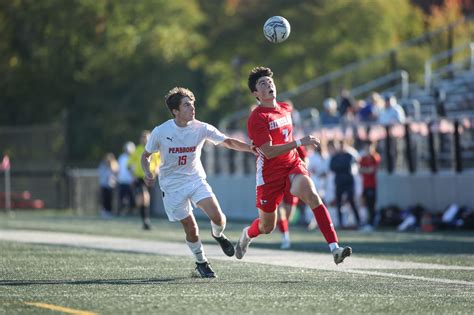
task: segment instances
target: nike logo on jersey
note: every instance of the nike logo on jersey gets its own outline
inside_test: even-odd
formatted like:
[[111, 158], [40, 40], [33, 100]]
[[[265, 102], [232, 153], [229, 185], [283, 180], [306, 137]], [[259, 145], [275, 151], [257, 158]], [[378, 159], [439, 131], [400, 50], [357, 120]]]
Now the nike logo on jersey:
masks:
[[172, 138], [168, 137], [166, 137], [166, 139], [172, 142], [174, 140]]

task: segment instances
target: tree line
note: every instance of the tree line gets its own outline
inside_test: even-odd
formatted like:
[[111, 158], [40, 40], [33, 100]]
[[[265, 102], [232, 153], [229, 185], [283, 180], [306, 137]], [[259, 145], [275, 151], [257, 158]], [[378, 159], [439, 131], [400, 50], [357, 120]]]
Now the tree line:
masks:
[[[335, 1], [273, 0], [254, 1], [250, 0], [151, 0], [129, 1], [97, 0], [0, 0], [0, 126], [25, 125], [58, 122], [65, 118], [67, 122], [67, 149], [69, 162], [95, 165], [106, 151], [118, 152], [126, 140], [138, 140], [141, 129], [149, 129], [171, 117], [164, 103], [164, 95], [175, 85], [188, 87], [196, 93], [197, 118], [216, 124], [227, 114], [247, 107], [254, 102], [246, 86], [247, 75], [253, 66], [264, 65], [273, 68], [280, 91], [290, 89], [311, 79], [337, 69], [344, 65], [390, 49], [402, 42], [460, 18], [463, 14], [463, 0], [447, 0], [427, 12], [410, 0], [339, 0]], [[282, 44], [272, 44], [263, 37], [262, 28], [264, 21], [272, 15], [283, 15], [291, 22], [292, 30], [289, 40]], [[422, 49], [413, 57], [421, 60], [430, 54]]]

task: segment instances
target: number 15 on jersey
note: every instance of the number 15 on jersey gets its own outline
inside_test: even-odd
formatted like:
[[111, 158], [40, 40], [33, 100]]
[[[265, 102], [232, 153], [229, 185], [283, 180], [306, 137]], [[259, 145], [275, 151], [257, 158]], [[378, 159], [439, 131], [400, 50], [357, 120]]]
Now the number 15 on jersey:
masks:
[[187, 156], [185, 155], [181, 155], [183, 156], [178, 156], [178, 165], [186, 165], [187, 161]]

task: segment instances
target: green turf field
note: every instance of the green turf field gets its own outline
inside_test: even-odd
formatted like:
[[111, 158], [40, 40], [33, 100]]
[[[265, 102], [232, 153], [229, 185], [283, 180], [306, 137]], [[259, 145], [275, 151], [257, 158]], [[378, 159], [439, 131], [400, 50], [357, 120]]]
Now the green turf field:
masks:
[[[0, 240], [1, 265], [0, 276], [0, 314], [57, 314], [77, 311], [105, 314], [129, 313], [152, 314], [232, 314], [397, 313], [401, 314], [422, 313], [472, 313], [474, 297], [474, 233], [459, 232], [411, 233], [380, 232], [365, 234], [353, 231], [339, 232], [341, 242], [350, 244], [354, 250], [354, 257], [371, 259], [380, 258], [397, 261], [427, 263], [468, 268], [452, 269], [379, 269], [380, 275], [288, 267], [251, 263], [234, 259], [211, 261], [219, 277], [212, 280], [195, 278], [192, 273], [193, 263], [192, 257], [133, 253], [49, 245], [36, 245]], [[69, 232], [175, 242], [182, 242], [183, 236], [180, 225], [160, 219], [154, 220], [154, 229], [149, 232], [142, 231], [138, 218], [122, 218], [105, 221], [92, 217], [75, 217], [71, 213], [45, 212], [17, 212], [14, 218], [0, 213], [0, 230], [25, 229]], [[327, 254], [327, 247], [318, 231], [308, 232], [300, 227], [292, 227], [293, 250]], [[279, 249], [279, 234], [275, 233], [260, 238], [252, 244], [251, 249]], [[237, 240], [244, 223], [229, 223], [227, 235], [233, 240]], [[204, 244], [214, 244], [209, 234], [209, 223], [199, 222]], [[447, 283], [419, 280], [415, 277], [456, 280], [460, 283]], [[48, 308], [63, 307], [58, 312]], [[414, 278], [400, 278], [400, 275]]]

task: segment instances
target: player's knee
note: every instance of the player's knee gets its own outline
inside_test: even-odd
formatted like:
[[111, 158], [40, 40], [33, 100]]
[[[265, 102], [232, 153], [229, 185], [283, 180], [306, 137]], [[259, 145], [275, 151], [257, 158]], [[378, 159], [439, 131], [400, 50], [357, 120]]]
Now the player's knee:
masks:
[[221, 212], [219, 212], [219, 215], [215, 218], [217, 219], [213, 220], [214, 224], [221, 226], [227, 225], [226, 224], [226, 216]]
[[313, 209], [316, 207], [317, 207], [322, 204], [322, 201], [318, 194], [314, 192], [310, 191], [302, 197], [303, 201], [309, 206]]

